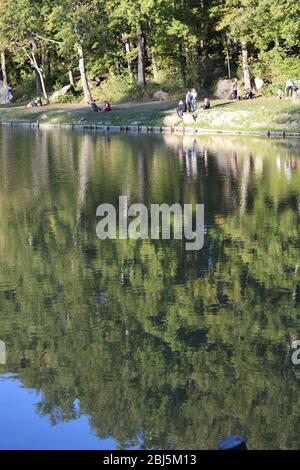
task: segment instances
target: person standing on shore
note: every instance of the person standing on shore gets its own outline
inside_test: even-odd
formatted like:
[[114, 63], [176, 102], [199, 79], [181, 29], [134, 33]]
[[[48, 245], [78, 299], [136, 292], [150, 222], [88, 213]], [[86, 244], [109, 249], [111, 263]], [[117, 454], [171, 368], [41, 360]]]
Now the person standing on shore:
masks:
[[232, 99], [234, 100], [238, 100], [238, 80], [236, 79], [234, 79], [232, 89]]
[[187, 112], [191, 112], [192, 95], [191, 90], [188, 90], [187, 94], [186, 95], [186, 100]]
[[288, 97], [292, 97], [293, 91], [296, 87], [296, 86], [293, 80], [289, 79], [286, 82], [286, 88], [285, 86], [286, 96]]
[[6, 104], [11, 104], [11, 103], [13, 99], [11, 86], [8, 83], [6, 90], [6, 94], [5, 98]]
[[194, 112], [197, 110], [197, 96], [198, 96], [197, 92], [195, 88], [194, 87], [191, 91], [191, 111]]

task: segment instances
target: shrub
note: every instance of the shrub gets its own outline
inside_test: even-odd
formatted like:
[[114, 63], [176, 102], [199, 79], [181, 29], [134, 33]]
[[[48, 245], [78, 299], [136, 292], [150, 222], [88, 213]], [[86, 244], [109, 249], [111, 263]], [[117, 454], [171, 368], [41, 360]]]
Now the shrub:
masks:
[[55, 103], [63, 104], [66, 103], [79, 103], [82, 99], [82, 95], [83, 94], [70, 92], [56, 99]]
[[266, 85], [263, 90], [264, 93], [268, 94], [276, 92], [278, 85], [284, 86], [287, 79], [296, 79], [300, 80], [300, 63], [299, 58], [288, 56], [279, 48], [274, 48], [270, 51], [260, 53], [258, 62], [255, 67], [255, 71], [256, 75], [261, 77], [266, 83]]
[[137, 92], [136, 87], [130, 81], [128, 77], [122, 76], [116, 76], [111, 74], [108, 78], [97, 87], [91, 87], [93, 99], [101, 103], [107, 100], [113, 103], [120, 102], [124, 102], [129, 101], [136, 98]]
[[25, 75], [21, 77], [21, 79], [17, 84], [13, 84], [13, 88], [12, 92], [14, 99], [14, 101], [24, 101], [31, 100], [35, 95], [36, 97], [36, 85], [34, 77], [30, 75]]

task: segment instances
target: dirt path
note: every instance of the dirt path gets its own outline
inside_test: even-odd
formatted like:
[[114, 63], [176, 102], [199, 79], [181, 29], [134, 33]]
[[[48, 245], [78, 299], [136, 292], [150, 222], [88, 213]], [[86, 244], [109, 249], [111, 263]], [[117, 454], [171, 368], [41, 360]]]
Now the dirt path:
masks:
[[[170, 101], [158, 102], [153, 101], [149, 102], [135, 102], [119, 103], [112, 105], [114, 110], [120, 110], [124, 109], [129, 110], [133, 110], [145, 107], [150, 109], [157, 110], [163, 110], [170, 109], [176, 106], [176, 101]], [[78, 112], [86, 112], [91, 110], [90, 106], [85, 104], [80, 103], [80, 104], [67, 103], [65, 104], [50, 104], [45, 106], [45, 110], [51, 110], [59, 112], [69, 111]], [[14, 104], [10, 106], [4, 105], [0, 105], [0, 109], [11, 110], [17, 110], [24, 109], [24, 105]], [[32, 108], [35, 110], [38, 108]]]

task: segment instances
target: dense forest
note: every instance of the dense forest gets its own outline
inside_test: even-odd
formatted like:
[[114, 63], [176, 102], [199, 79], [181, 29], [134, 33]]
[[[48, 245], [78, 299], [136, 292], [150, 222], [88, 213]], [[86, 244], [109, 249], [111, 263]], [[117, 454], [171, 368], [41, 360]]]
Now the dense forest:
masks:
[[300, 49], [300, 3], [292, 0], [33, 0], [0, 0], [0, 37], [1, 67], [0, 80], [13, 86], [16, 99], [35, 93], [43, 95], [46, 100], [50, 92], [69, 84], [73, 87], [65, 100], [90, 100], [106, 92], [111, 99], [119, 100], [140, 97], [161, 88], [171, 93], [192, 85], [210, 92], [217, 79], [236, 76], [244, 82], [246, 88], [251, 77], [259, 77], [264, 80], [266, 93], [289, 78], [300, 79], [299, 53]]

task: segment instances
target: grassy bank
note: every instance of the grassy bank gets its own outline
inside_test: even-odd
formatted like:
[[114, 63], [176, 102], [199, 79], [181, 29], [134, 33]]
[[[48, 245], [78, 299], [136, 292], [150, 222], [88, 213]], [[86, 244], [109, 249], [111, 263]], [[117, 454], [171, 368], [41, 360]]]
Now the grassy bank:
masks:
[[156, 103], [131, 103], [115, 105], [112, 113], [92, 113], [88, 106], [72, 104], [51, 105], [43, 108], [27, 109], [21, 106], [14, 106], [8, 107], [0, 106], [0, 122], [38, 122], [48, 124], [81, 124], [118, 125], [179, 126], [195, 127], [213, 130], [268, 131], [266, 130], [300, 132], [300, 103], [296, 104], [289, 100], [279, 100], [272, 98], [260, 98], [251, 101], [229, 102], [218, 100], [212, 102], [212, 109], [208, 111], [199, 111], [195, 119], [189, 115], [185, 117], [184, 122], [178, 118], [175, 111], [176, 102]]
[[296, 104], [290, 100], [279, 100], [275, 98], [258, 98], [256, 99], [237, 102], [215, 103], [215, 106], [207, 112], [203, 111], [199, 112], [197, 118], [196, 126], [211, 129], [262, 131], [268, 130], [275, 131], [285, 131], [300, 132], [300, 101]]

